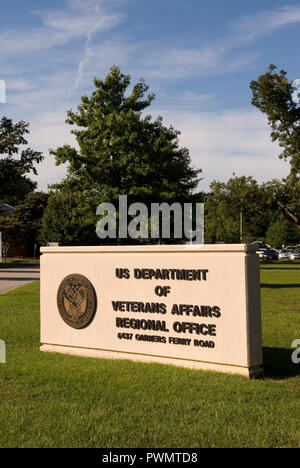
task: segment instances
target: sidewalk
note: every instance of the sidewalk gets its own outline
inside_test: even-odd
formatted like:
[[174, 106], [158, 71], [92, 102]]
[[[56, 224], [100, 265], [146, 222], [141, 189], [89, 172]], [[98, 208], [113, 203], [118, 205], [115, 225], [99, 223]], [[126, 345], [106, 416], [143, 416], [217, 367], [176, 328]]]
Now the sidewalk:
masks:
[[32, 282], [40, 280], [40, 271], [39, 267], [32, 266], [28, 267], [22, 266], [14, 268], [0, 268], [0, 294], [2, 294], [16, 288]]

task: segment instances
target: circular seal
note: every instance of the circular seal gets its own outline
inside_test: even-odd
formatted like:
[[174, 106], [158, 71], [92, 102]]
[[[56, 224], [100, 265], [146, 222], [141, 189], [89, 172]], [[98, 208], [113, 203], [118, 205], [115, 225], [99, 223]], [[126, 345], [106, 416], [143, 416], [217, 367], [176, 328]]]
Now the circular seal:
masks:
[[77, 329], [82, 329], [87, 327], [92, 321], [95, 315], [97, 307], [97, 297], [93, 286], [87, 278], [78, 274], [73, 274], [66, 277], [60, 284], [57, 295], [57, 303], [59, 312], [63, 320], [71, 327]]

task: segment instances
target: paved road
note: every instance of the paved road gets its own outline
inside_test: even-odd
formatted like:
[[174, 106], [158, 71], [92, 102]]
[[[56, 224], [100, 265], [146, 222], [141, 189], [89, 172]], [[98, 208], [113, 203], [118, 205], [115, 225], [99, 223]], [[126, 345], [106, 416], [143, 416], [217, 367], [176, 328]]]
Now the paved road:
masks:
[[21, 266], [17, 268], [0, 268], [0, 295], [8, 291], [32, 282], [36, 281], [40, 279], [40, 271], [39, 267], [31, 266], [33, 267], [23, 267]]

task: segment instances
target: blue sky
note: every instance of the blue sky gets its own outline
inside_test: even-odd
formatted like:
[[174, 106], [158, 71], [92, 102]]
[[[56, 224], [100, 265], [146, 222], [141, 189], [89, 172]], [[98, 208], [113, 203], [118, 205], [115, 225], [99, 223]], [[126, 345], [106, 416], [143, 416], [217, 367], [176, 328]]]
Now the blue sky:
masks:
[[0, 114], [18, 120], [25, 120], [31, 123], [30, 143], [33, 148], [44, 152], [47, 158], [39, 168], [39, 189], [46, 190], [48, 184], [60, 180], [65, 174], [65, 167], [56, 167], [47, 150], [66, 143], [75, 143], [65, 122], [67, 108], [76, 108], [82, 95], [91, 93], [93, 76], [105, 77], [112, 65], [119, 65], [124, 73], [131, 73], [133, 82], [143, 77], [157, 96], [149, 111], [153, 116], [162, 115], [166, 124], [173, 124], [181, 133], [181, 144], [189, 148], [193, 164], [203, 170], [203, 178], [199, 188], [206, 190], [213, 179], [226, 181], [234, 172], [238, 175], [253, 175], [259, 182], [288, 174], [288, 164], [276, 158], [280, 151], [277, 145], [271, 142], [265, 117], [251, 106], [250, 81], [266, 71], [271, 62], [288, 71], [289, 80], [300, 78], [299, 46], [300, 40], [300, 1], [266, 0], [241, 1], [237, 0], [68, 0], [12, 0], [1, 5], [0, 27], [0, 79], [5, 80], [7, 87], [7, 103], [0, 105]]

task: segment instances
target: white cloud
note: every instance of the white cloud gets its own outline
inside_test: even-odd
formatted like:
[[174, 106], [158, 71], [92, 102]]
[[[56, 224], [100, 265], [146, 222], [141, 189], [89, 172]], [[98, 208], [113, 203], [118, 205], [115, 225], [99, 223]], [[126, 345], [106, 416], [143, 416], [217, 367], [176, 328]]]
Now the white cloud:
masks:
[[257, 14], [240, 18], [230, 25], [229, 32], [224, 36], [222, 40], [217, 40], [209, 44], [202, 44], [194, 48], [183, 48], [165, 47], [161, 49], [158, 46], [156, 51], [147, 56], [144, 63], [149, 75], [158, 78], [176, 79], [194, 76], [201, 77], [229, 73], [233, 73], [247, 69], [253, 66], [259, 57], [259, 53], [253, 52], [236, 53], [236, 49], [247, 46], [260, 37], [270, 34], [276, 30], [285, 26], [295, 24], [300, 22], [300, 6], [288, 6], [274, 11], [264, 11]]
[[300, 6], [285, 6], [285, 7], [272, 11], [262, 11], [255, 15], [242, 17], [236, 23], [231, 25], [234, 33], [235, 40], [239, 43], [241, 41], [246, 42], [250, 42], [260, 37], [271, 33], [276, 30], [285, 26], [295, 24], [300, 22]]
[[207, 109], [207, 107], [216, 107], [216, 96], [213, 94], [198, 94], [194, 92], [190, 91], [183, 91], [177, 93], [170, 96], [165, 94], [162, 91], [159, 96], [160, 102], [166, 101], [169, 109], [174, 109], [178, 111], [179, 109], [184, 110], [188, 109], [191, 111], [196, 108], [199, 111], [199, 105], [205, 105]]
[[7, 80], [7, 86], [10, 90], [20, 92], [28, 91], [32, 89], [33, 89], [33, 83], [29, 80], [28, 80], [21, 78], [11, 78]]
[[93, 33], [101, 31], [106, 31], [118, 25], [124, 16], [117, 13], [113, 14], [106, 13], [101, 7], [101, 3], [87, 1], [85, 2], [68, 2], [68, 8], [54, 11], [45, 10], [36, 13], [41, 17], [42, 23], [41, 27], [32, 29], [14, 30], [5, 31], [0, 34], [0, 38], [1, 48], [0, 57], [9, 57], [20, 54], [30, 55], [35, 52], [49, 49], [65, 45], [77, 39], [86, 37]]
[[213, 179], [225, 181], [232, 176], [233, 171], [238, 175], [251, 175], [260, 182], [272, 179], [285, 177], [289, 171], [289, 164], [277, 158], [281, 151], [276, 143], [271, 142], [269, 129], [265, 117], [256, 110], [240, 109], [236, 110], [228, 110], [223, 112], [195, 113], [169, 112], [165, 110], [160, 111], [166, 124], [172, 124], [177, 129], [181, 131], [180, 143], [189, 149], [193, 164], [197, 167], [203, 169], [203, 175], [204, 179], [199, 188], [206, 190]]
[[259, 54], [251, 52], [229, 57], [226, 55], [227, 50], [217, 46], [213, 47], [196, 49], [164, 49], [158, 54], [154, 54], [146, 59], [145, 64], [147, 71], [147, 75], [153, 77], [161, 79], [178, 79], [190, 77], [203, 77], [237, 72], [245, 69], [249, 69], [259, 56]]
[[38, 188], [46, 192], [48, 185], [61, 181], [66, 175], [66, 165], [56, 166], [54, 156], [49, 155], [49, 149], [55, 149], [66, 144], [77, 147], [75, 136], [70, 133], [71, 127], [65, 123], [66, 115], [64, 111], [57, 111], [44, 114], [42, 114], [32, 121], [30, 125], [30, 134], [28, 138], [29, 145], [34, 149], [42, 152], [45, 156], [45, 160], [37, 166], [38, 176], [32, 176], [32, 178], [38, 182]]

